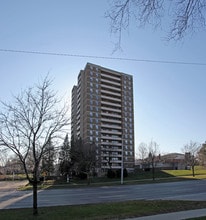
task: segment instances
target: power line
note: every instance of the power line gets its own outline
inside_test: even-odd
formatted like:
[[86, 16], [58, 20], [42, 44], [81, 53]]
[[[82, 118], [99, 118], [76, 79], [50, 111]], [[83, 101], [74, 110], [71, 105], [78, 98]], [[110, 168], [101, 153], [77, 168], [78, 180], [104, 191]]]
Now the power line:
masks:
[[202, 66], [206, 66], [206, 63], [196, 62], [186, 62], [180, 61], [162, 60], [143, 59], [130, 58], [116, 57], [103, 56], [89, 55], [74, 54], [64, 53], [49, 52], [33, 51], [23, 50], [5, 49], [1, 49], [0, 47], [0, 52], [5, 52], [18, 53], [31, 54], [40, 55], [59, 56], [75, 57], [80, 58], [88, 58], [99, 59], [118, 60], [126, 61], [139, 62], [159, 63], [165, 64], [169, 64], [188, 65], [193, 65]]

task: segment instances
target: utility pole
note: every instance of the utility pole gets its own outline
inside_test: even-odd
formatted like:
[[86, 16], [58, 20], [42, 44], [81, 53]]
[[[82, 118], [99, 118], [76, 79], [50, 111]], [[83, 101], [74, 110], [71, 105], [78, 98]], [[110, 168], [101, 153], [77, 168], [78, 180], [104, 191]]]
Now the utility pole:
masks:
[[123, 184], [123, 174], [124, 176], [123, 169], [124, 169], [123, 166], [124, 166], [123, 159], [123, 138], [122, 141], [122, 155], [121, 168], [121, 184]]

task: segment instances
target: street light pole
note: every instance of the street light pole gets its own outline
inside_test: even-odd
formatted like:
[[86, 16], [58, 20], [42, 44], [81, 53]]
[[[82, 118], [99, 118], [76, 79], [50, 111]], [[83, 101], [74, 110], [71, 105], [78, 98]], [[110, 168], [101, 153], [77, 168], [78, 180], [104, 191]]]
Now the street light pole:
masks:
[[121, 184], [123, 184], [123, 156], [122, 158], [121, 171]]
[[123, 184], [123, 165], [124, 167], [123, 158], [123, 138], [122, 141], [122, 155], [121, 168], [121, 184]]

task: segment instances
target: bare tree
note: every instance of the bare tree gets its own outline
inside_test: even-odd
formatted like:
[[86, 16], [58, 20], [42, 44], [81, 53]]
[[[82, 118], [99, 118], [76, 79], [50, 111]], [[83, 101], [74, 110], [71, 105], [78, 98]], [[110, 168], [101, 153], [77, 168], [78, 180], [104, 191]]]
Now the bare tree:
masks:
[[5, 167], [8, 160], [8, 153], [6, 148], [0, 148], [0, 175], [1, 173], [4, 174], [6, 173], [6, 168]]
[[5, 165], [7, 161], [8, 157], [7, 149], [3, 148], [1, 149], [0, 147], [0, 167], [6, 166]]
[[187, 165], [191, 166], [192, 170], [192, 173], [194, 177], [195, 175], [195, 168], [194, 170], [196, 162], [197, 154], [200, 148], [200, 146], [197, 142], [191, 141], [189, 143], [185, 144], [182, 150], [185, 154], [185, 158], [186, 164]]
[[140, 143], [138, 148], [140, 160], [141, 159], [143, 162], [145, 159], [148, 155], [147, 144], [143, 142], [141, 143]]
[[151, 163], [152, 169], [152, 177], [154, 181], [155, 178], [155, 161], [157, 157], [159, 154], [159, 148], [158, 144], [154, 141], [151, 141], [148, 146], [149, 155], [148, 157], [150, 165]]
[[[61, 132], [63, 132], [66, 125], [68, 125], [69, 121], [67, 117], [67, 109], [65, 104], [62, 108], [60, 101], [57, 97], [57, 95], [54, 91], [50, 89], [52, 82], [47, 76], [42, 82], [33, 87], [21, 92], [19, 96], [15, 96], [12, 104], [2, 103], [3, 110], [0, 113], [0, 120], [1, 124], [0, 131], [0, 146], [6, 147], [16, 154], [23, 165], [26, 176], [29, 182], [33, 187], [33, 214], [38, 215], [37, 198], [37, 188], [39, 180], [39, 167], [49, 141], [58, 140], [61, 136]], [[33, 163], [33, 175], [30, 176], [27, 160], [31, 160]]]
[[118, 34], [119, 38], [117, 46], [120, 46], [121, 42], [122, 31], [128, 28], [131, 20], [133, 19], [136, 21], [137, 25], [141, 27], [147, 24], [152, 24], [155, 28], [161, 25], [162, 20], [169, 20], [169, 26], [167, 23], [167, 27], [169, 27], [167, 39], [179, 40], [183, 38], [186, 34], [195, 32], [201, 28], [205, 28], [205, 16], [206, 2], [203, 0], [177, 0], [173, 1], [155, 0], [111, 0], [111, 4], [110, 9], [106, 13], [106, 17], [110, 18], [111, 24], [111, 32]]
[[142, 166], [143, 166], [148, 155], [148, 148], [146, 143], [142, 142], [139, 144], [138, 151], [139, 157], [141, 161]]

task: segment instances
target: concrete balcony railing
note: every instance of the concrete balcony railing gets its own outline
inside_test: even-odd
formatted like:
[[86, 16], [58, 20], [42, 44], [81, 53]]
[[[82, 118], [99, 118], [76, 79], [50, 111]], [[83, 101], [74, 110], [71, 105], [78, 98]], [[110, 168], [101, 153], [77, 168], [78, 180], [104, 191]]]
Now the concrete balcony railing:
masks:
[[101, 101], [101, 105], [102, 104], [109, 106], [121, 107], [121, 104], [118, 104], [107, 101]]
[[101, 94], [106, 94], [115, 96], [120, 97], [121, 97], [121, 93], [113, 91], [107, 90], [109, 89], [103, 89], [102, 87], [101, 92]]
[[103, 118], [102, 116], [101, 121], [102, 122], [108, 122], [108, 124], [113, 123], [117, 124], [121, 124], [123, 122], [121, 120], [113, 118]]
[[110, 124], [106, 123], [101, 123], [101, 127], [104, 128], [102, 127], [107, 128], [120, 129], [121, 129], [123, 128], [119, 125]]
[[[121, 169], [121, 165], [116, 166], [118, 165], [114, 166], [112, 166], [112, 169]], [[107, 166], [102, 165], [101, 167], [104, 169], [110, 169], [110, 166], [107, 165]]]
[[107, 85], [101, 84], [101, 88], [108, 89], [110, 89], [114, 91], [121, 91], [121, 88], [115, 88], [117, 87]]
[[120, 141], [123, 139], [121, 137], [117, 137], [105, 135], [103, 135], [102, 134], [101, 139], [110, 140], [116, 140]]
[[[114, 146], [122, 146], [122, 143], [116, 143], [104, 141], [102, 141], [101, 144], [102, 145], [112, 146], [110, 145]], [[117, 148], [116, 147], [115, 151], [119, 151], [120, 149], [120, 151], [123, 149]]]
[[101, 129], [101, 131], [99, 131], [103, 134], [101, 135], [108, 134], [121, 135], [122, 135], [122, 132], [118, 130], [106, 129]]
[[121, 109], [119, 109], [112, 107], [114, 108], [107, 106], [109, 107], [103, 106], [101, 106], [101, 110], [108, 111], [110, 111], [120, 113], [122, 112]]
[[101, 112], [101, 114], [102, 116], [116, 118], [121, 119], [122, 118], [121, 114], [117, 114], [109, 112]]
[[112, 85], [121, 86], [120, 81], [119, 83], [117, 82], [112, 81], [112, 80], [101, 78], [101, 83], [107, 83]]
[[113, 101], [121, 103], [121, 98], [116, 98], [111, 96], [101, 95], [101, 98], [109, 101]]
[[119, 77], [114, 76], [107, 74], [101, 73], [101, 76], [104, 77], [111, 79], [113, 79], [117, 81], [121, 81], [121, 78]]

